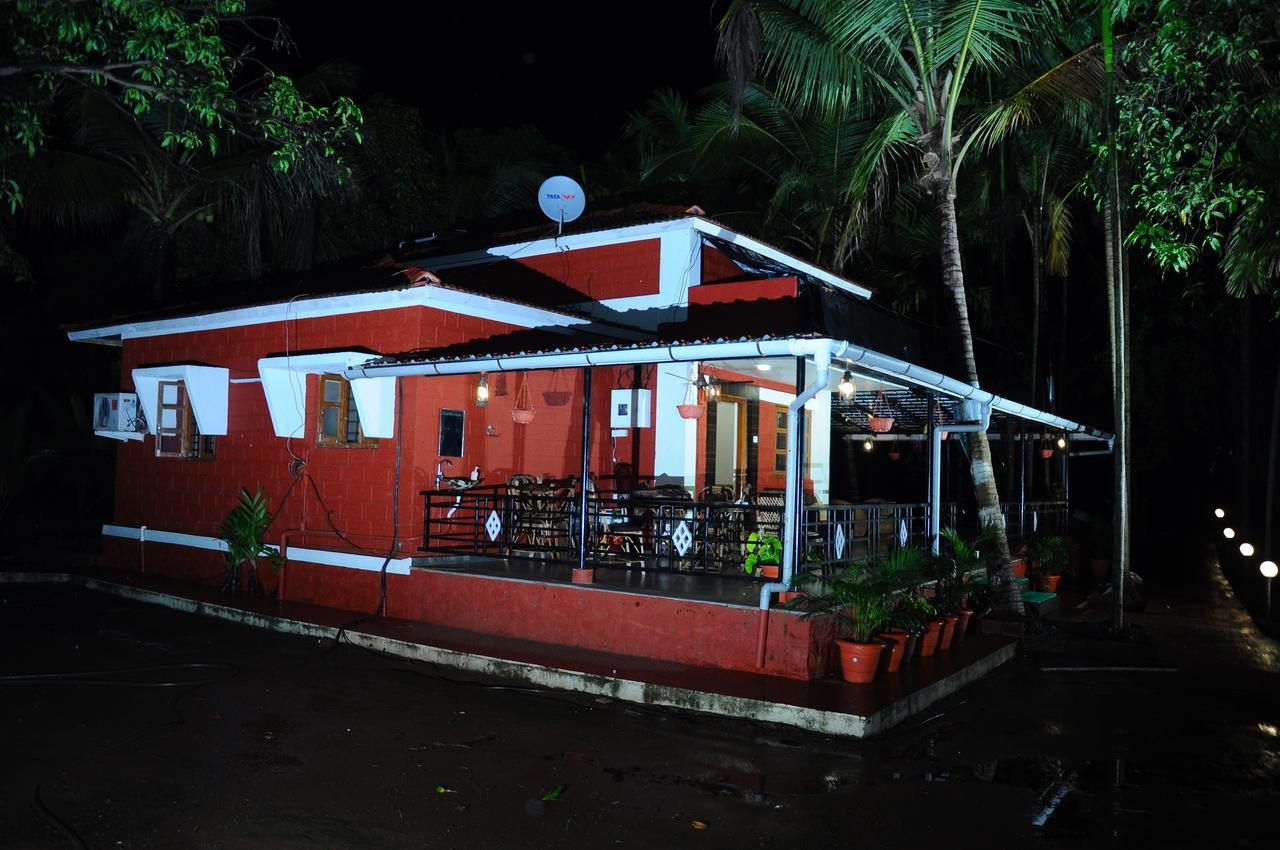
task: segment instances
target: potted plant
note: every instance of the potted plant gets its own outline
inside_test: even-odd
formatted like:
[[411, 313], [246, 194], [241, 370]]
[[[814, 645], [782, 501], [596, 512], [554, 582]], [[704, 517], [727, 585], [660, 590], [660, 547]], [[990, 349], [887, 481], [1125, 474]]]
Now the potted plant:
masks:
[[873, 556], [852, 563], [834, 578], [810, 573], [812, 580], [805, 595], [788, 603], [787, 608], [800, 610], [802, 619], [818, 616], [830, 617], [835, 620], [838, 634], [837, 642], [843, 678], [848, 682], [862, 684], [871, 682], [876, 674], [884, 644], [878, 637], [889, 623], [893, 597], [899, 576], [893, 569], [882, 569], [884, 559]]
[[1057, 592], [1063, 570], [1067, 560], [1067, 550], [1064, 539], [1059, 536], [1046, 536], [1033, 542], [1031, 550], [1032, 568], [1036, 589], [1051, 592]]
[[936, 616], [937, 612], [931, 601], [923, 594], [917, 583], [910, 583], [899, 592], [894, 600], [890, 614], [890, 628], [899, 630], [907, 634], [903, 652], [902, 663], [910, 663], [917, 650], [921, 648], [922, 637], [925, 633], [927, 623]]
[[933, 560], [934, 596], [935, 604], [944, 615], [945, 627], [939, 643], [940, 649], [947, 650], [956, 636], [962, 640], [973, 612], [966, 604], [967, 585], [970, 575], [985, 566], [981, 550], [994, 542], [995, 533], [993, 529], [986, 529], [973, 540], [966, 540], [954, 527], [940, 531], [940, 552]]
[[[745, 548], [747, 554], [743, 564], [744, 571], [749, 575], [755, 575], [759, 570], [759, 575], [768, 579], [775, 579], [779, 578], [782, 550], [782, 541], [773, 535], [750, 532]], [[793, 590], [799, 581], [793, 580]]]
[[247, 589], [250, 594], [262, 596], [263, 588], [258, 575], [258, 563], [260, 558], [266, 558], [274, 570], [278, 570], [283, 560], [278, 549], [263, 542], [262, 537], [272, 520], [262, 488], [252, 495], [245, 488], [241, 488], [239, 501], [220, 526], [221, 538], [227, 545], [225, 556], [227, 576], [221, 591], [233, 594], [239, 590], [241, 569], [247, 566]]

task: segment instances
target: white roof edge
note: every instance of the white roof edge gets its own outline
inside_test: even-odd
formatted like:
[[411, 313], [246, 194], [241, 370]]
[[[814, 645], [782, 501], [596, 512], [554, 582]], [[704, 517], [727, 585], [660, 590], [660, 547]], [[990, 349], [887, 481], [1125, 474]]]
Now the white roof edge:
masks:
[[794, 338], [726, 342], [695, 342], [679, 344], [658, 344], [647, 347], [493, 356], [431, 362], [373, 365], [353, 364], [346, 369], [347, 377], [368, 377], [420, 375], [427, 376], [590, 366], [610, 366], [649, 363], [758, 358], [774, 356], [801, 356], [812, 353], [817, 346], [832, 345], [835, 357], [880, 374], [895, 377], [898, 381], [958, 398], [989, 405], [1000, 412], [1083, 437], [1110, 440], [1112, 435], [1095, 428], [1009, 400], [927, 368], [844, 341], [830, 338]]
[[567, 235], [506, 243], [485, 248], [414, 261], [406, 261], [411, 265], [428, 270], [434, 271], [520, 257], [533, 257], [568, 249], [581, 249], [643, 240], [660, 236], [664, 233], [686, 230], [694, 226], [695, 217], [691, 215], [680, 218]]
[[720, 238], [786, 265], [838, 288], [864, 298], [870, 298], [873, 294], [871, 290], [785, 252], [757, 240], [704, 219], [694, 218], [693, 225], [695, 229], [708, 235]]
[[70, 341], [91, 341], [105, 337], [119, 336], [124, 339], [200, 331], [320, 317], [412, 307], [427, 307], [524, 327], [565, 326], [587, 324], [592, 320], [551, 309], [522, 304], [481, 294], [425, 284], [397, 289], [298, 298], [290, 301], [237, 307], [184, 316], [122, 323], [68, 331], [67, 336]]
[[434, 271], [521, 256], [532, 257], [566, 249], [580, 249], [642, 240], [670, 232], [691, 228], [705, 234], [726, 240], [843, 290], [864, 298], [871, 298], [871, 290], [751, 237], [699, 216], [691, 214], [682, 218], [609, 229], [580, 234], [493, 246], [489, 248], [449, 255], [411, 264]]

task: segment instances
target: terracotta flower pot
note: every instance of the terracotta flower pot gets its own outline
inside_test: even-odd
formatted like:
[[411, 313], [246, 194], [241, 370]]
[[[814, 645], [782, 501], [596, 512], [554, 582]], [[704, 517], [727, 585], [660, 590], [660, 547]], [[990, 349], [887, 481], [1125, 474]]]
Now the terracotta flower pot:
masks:
[[913, 633], [909, 633], [905, 643], [903, 652], [902, 665], [908, 665], [915, 658], [920, 643], [918, 634]]
[[1046, 448], [1047, 449], [1040, 449], [1039, 454], [1042, 459], [1048, 459], [1054, 456], [1054, 450]]
[[880, 656], [885, 645], [881, 643], [862, 643], [845, 640], [837, 640], [837, 644], [843, 678], [846, 682], [862, 684], [870, 683], [874, 678], [878, 668]]
[[924, 634], [920, 637], [920, 646], [919, 655], [922, 657], [929, 657], [933, 655], [937, 649], [941, 631], [944, 624], [943, 620], [931, 620], [926, 623]]
[[781, 569], [779, 565], [762, 565], [759, 567], [760, 575], [767, 579], [774, 580], [780, 578], [780, 571]]
[[881, 671], [891, 673], [897, 672], [902, 664], [907, 640], [909, 636], [905, 631], [895, 630], [876, 636], [885, 644], [886, 648], [881, 654], [879, 667]]
[[783, 591], [779, 593], [778, 600], [780, 605], [793, 601], [802, 597], [806, 594], [802, 591]]
[[1046, 592], [1057, 593], [1062, 577], [1059, 575], [1046, 575], [1041, 577], [1041, 590]]
[[676, 406], [679, 414], [682, 418], [696, 420], [701, 419], [705, 413], [706, 409], [705, 405], [699, 404], [681, 404]]
[[1012, 569], [1013, 573], [1016, 578], [1023, 578], [1027, 577], [1027, 572], [1028, 568], [1025, 559], [1019, 558], [1015, 558], [1012, 562]]
[[953, 640], [956, 627], [959, 619], [957, 615], [949, 614], [944, 617], [944, 625], [941, 632], [938, 648], [940, 652], [949, 650]]
[[575, 567], [571, 571], [571, 581], [575, 584], [590, 584], [594, 583], [594, 568], [579, 569]]
[[953, 640], [957, 643], [964, 640], [966, 635], [973, 611], [967, 609], [963, 609], [957, 613], [958, 619]]
[[529, 424], [535, 419], [535, 411], [531, 409], [514, 408], [511, 412], [513, 420], [518, 424]]

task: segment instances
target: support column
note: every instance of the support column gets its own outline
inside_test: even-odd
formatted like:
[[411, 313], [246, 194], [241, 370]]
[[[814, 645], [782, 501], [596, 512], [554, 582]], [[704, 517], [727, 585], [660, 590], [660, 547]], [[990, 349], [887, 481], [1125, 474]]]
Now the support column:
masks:
[[582, 457], [579, 500], [578, 555], [577, 567], [578, 571], [587, 571], [587, 562], [586, 558], [589, 520], [588, 513], [588, 498], [590, 443], [590, 422], [592, 403], [592, 367], [583, 367]]
[[[798, 533], [792, 535], [791, 544], [793, 548], [793, 565], [803, 564], [803, 550], [805, 506], [803, 484], [807, 462], [805, 433], [806, 417], [805, 407], [801, 406], [797, 413], [795, 432], [789, 435], [792, 440], [792, 450], [794, 454], [794, 485], [796, 495], [797, 513], [796, 513]], [[804, 357], [797, 357], [795, 361], [796, 366], [795, 389], [797, 398], [803, 393], [806, 387], [806, 363]]]

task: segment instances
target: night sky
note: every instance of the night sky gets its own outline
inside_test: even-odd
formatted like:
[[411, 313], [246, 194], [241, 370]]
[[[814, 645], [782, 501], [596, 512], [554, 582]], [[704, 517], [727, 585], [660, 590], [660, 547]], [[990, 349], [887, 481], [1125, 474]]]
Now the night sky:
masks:
[[669, 85], [690, 96], [718, 79], [714, 58], [716, 13], [709, 0], [658, 0], [639, 5], [576, 2], [512, 6], [487, 4], [453, 5], [430, 8], [424, 4], [364, 3], [360, 17], [304, 15], [281, 8], [291, 27], [304, 65], [327, 58], [344, 58], [357, 65], [366, 92], [384, 92], [402, 103], [420, 105], [428, 125], [449, 128], [462, 126], [494, 128], [534, 124], [554, 142], [587, 156], [598, 154], [616, 140], [628, 111], [640, 108], [655, 90]]

